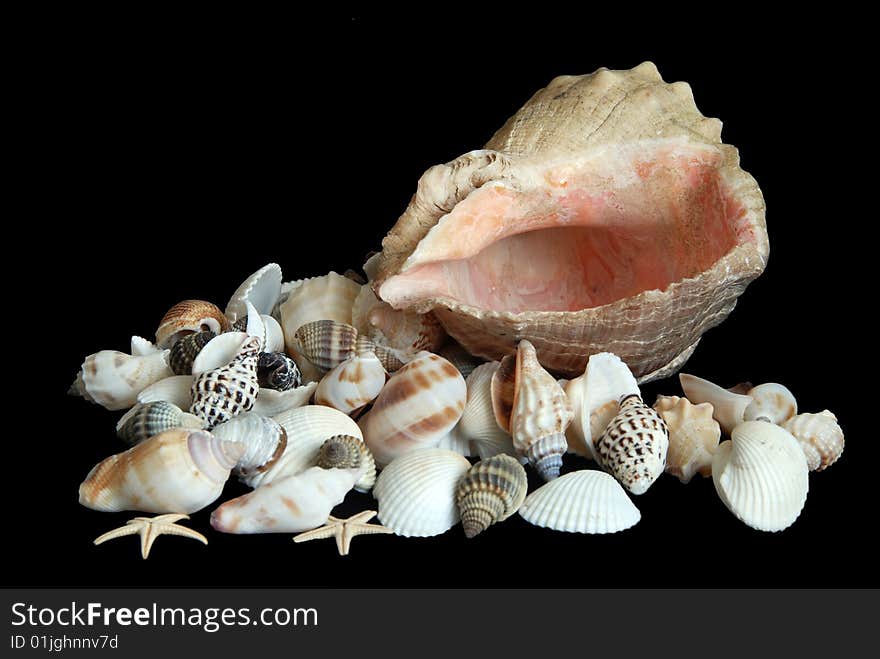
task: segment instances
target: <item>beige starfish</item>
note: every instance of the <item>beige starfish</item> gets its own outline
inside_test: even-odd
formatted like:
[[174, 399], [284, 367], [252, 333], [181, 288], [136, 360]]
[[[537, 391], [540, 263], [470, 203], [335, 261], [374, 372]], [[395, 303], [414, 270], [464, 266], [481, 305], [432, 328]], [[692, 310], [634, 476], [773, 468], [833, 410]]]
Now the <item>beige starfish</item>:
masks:
[[315, 539], [321, 539], [335, 537], [338, 551], [340, 555], [348, 555], [352, 538], [357, 535], [366, 534], [384, 534], [393, 533], [392, 529], [380, 525], [368, 524], [367, 521], [376, 515], [376, 511], [367, 510], [345, 519], [341, 519], [329, 516], [326, 525], [300, 534], [293, 538], [294, 542], [299, 543]]
[[144, 517], [137, 517], [128, 521], [124, 526], [108, 532], [95, 539], [93, 544], [98, 545], [109, 540], [128, 535], [139, 534], [141, 538], [141, 552], [143, 560], [147, 558], [154, 541], [160, 535], [164, 534], [181, 536], [197, 540], [207, 545], [208, 541], [203, 535], [189, 528], [175, 524], [178, 520], [190, 518], [186, 514], [164, 514], [152, 518]]

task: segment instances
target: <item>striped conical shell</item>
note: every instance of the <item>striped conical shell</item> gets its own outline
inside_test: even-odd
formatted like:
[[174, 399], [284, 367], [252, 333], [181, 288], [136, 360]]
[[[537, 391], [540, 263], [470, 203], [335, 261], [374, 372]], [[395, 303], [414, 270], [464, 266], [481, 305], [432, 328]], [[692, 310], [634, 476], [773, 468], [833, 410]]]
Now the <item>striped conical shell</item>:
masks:
[[326, 440], [319, 449], [316, 465], [326, 469], [336, 468], [353, 469], [363, 469], [363, 475], [355, 484], [354, 489], [361, 492], [370, 492], [376, 480], [376, 468], [374, 459], [369, 449], [360, 438], [349, 435], [336, 435]]
[[213, 331], [208, 330], [198, 332], [185, 336], [174, 344], [170, 349], [169, 364], [173, 372], [177, 375], [191, 375], [193, 362], [197, 356], [201, 351], [216, 335]]
[[193, 380], [192, 387], [193, 402], [190, 411], [205, 420], [206, 426], [210, 428], [252, 408], [260, 388], [257, 379], [257, 364], [260, 342], [257, 337], [251, 337], [242, 344], [238, 353], [232, 361], [219, 368], [202, 373]]
[[456, 501], [466, 537], [472, 538], [493, 524], [505, 520], [517, 510], [525, 499], [528, 483], [525, 471], [517, 459], [507, 455], [497, 455], [475, 464], [461, 480], [456, 488]]
[[117, 424], [117, 436], [125, 441], [130, 445], [135, 445], [167, 430], [174, 428], [192, 428], [201, 429], [204, 424], [203, 420], [196, 416], [182, 411], [177, 405], [164, 401], [157, 401], [144, 404], [137, 404], [122, 417]]

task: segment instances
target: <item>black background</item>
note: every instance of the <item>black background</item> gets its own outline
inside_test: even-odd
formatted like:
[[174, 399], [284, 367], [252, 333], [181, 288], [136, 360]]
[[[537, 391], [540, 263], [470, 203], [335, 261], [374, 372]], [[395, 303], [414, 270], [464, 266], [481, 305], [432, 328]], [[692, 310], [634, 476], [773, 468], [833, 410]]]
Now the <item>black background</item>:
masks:
[[[462, 17], [442, 23], [421, 19], [400, 27], [385, 19], [356, 15], [324, 21], [287, 18], [224, 24], [168, 21], [148, 30], [128, 18], [105, 30], [83, 19], [69, 30], [60, 17], [19, 51], [11, 62], [23, 85], [15, 100], [23, 115], [13, 131], [26, 145], [15, 171], [26, 197], [11, 223], [28, 238], [5, 246], [25, 258], [18, 298], [38, 310], [14, 357], [24, 358], [25, 393], [17, 397], [18, 431], [7, 436], [8, 551], [3, 580], [17, 586], [544, 586], [879, 585], [872, 545], [864, 537], [874, 515], [870, 488], [878, 438], [869, 418], [874, 398], [859, 380], [876, 360], [870, 347], [875, 326], [855, 298], [874, 281], [860, 273], [859, 243], [869, 242], [853, 181], [862, 119], [846, 54], [828, 44], [821, 19], [809, 30], [703, 20], [657, 25], [645, 18], [638, 33], [627, 18], [505, 24]], [[358, 267], [401, 213], [424, 169], [482, 145], [504, 121], [553, 76], [633, 66], [650, 58], [666, 81], [689, 81], [701, 112], [724, 121], [723, 140], [740, 148], [743, 167], [757, 178], [766, 198], [771, 255], [766, 272], [747, 289], [730, 318], [707, 334], [684, 370], [728, 386], [744, 380], [786, 383], [804, 411], [833, 410], [848, 436], [844, 457], [826, 472], [811, 475], [807, 505], [794, 526], [777, 535], [750, 530], [724, 509], [710, 480], [698, 478], [686, 486], [666, 475], [636, 501], [643, 519], [634, 529], [610, 536], [579, 536], [532, 527], [516, 516], [469, 541], [457, 526], [443, 536], [417, 540], [383, 535], [354, 539], [351, 556], [338, 558], [332, 540], [293, 545], [289, 535], [223, 536], [208, 526], [211, 507], [192, 516], [191, 526], [209, 536], [210, 546], [173, 538], [159, 539], [148, 562], [141, 560], [135, 538], [92, 547], [92, 539], [134, 516], [93, 512], [77, 505], [77, 487], [94, 463], [123, 448], [113, 430], [119, 414], [64, 395], [84, 356], [102, 349], [126, 350], [132, 333], [150, 337], [167, 307], [184, 298], [205, 298], [222, 306], [242, 279], [268, 261], [280, 263], [286, 280]], [[674, 378], [644, 386], [645, 399], [681, 392]], [[345, 515], [376, 505], [370, 497], [352, 493], [336, 513]], [[230, 481], [221, 501], [246, 490]]]

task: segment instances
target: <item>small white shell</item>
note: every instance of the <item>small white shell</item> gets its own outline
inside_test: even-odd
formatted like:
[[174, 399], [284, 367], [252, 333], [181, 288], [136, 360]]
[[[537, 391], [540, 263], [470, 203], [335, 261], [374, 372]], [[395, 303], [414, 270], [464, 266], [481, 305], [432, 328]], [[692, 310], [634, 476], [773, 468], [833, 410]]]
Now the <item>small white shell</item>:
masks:
[[87, 356], [71, 389], [71, 393], [83, 396], [86, 400], [100, 405], [109, 410], [119, 410], [131, 407], [137, 402], [139, 393], [149, 386], [173, 374], [168, 364], [170, 350], [164, 350], [143, 355], [128, 355], [119, 351], [106, 350]]
[[765, 419], [773, 423], [780, 425], [797, 414], [797, 403], [791, 391], [783, 385], [775, 383], [766, 383], [750, 389], [747, 394], [752, 400], [749, 406], [745, 409], [744, 416], [745, 421]]
[[233, 360], [243, 344], [250, 336], [244, 332], [226, 332], [211, 339], [202, 349], [194, 359], [192, 365], [192, 372], [194, 376], [219, 368]]
[[780, 531], [791, 525], [798, 517], [805, 503], [808, 491], [808, 467], [806, 458], [797, 440], [783, 428], [764, 421], [747, 421], [738, 425], [733, 431], [731, 440], [720, 443], [714, 457], [712, 471], [715, 487], [721, 500], [734, 515], [750, 527], [764, 531]]
[[719, 423], [724, 433], [730, 435], [733, 429], [744, 420], [745, 411], [753, 401], [752, 397], [734, 393], [704, 379], [680, 372], [679, 379], [686, 398], [695, 404], [706, 403], [712, 404], [714, 417]]
[[284, 391], [279, 391], [263, 387], [259, 391], [252, 411], [263, 416], [273, 417], [287, 411], [307, 405], [319, 383], [311, 382], [298, 387]]
[[492, 377], [499, 366], [499, 361], [483, 363], [472, 370], [466, 381], [468, 398], [463, 414], [454, 430], [455, 435], [470, 442], [475, 452], [483, 460], [501, 453], [518, 456], [513, 446], [513, 441], [509, 433], [502, 429], [497, 423], [492, 405], [491, 385]]
[[821, 471], [834, 463], [841, 455], [844, 449], [844, 435], [835, 415], [827, 409], [817, 414], [804, 413], [795, 416], [783, 423], [782, 427], [789, 432], [796, 438], [805, 454], [810, 471]]
[[721, 431], [720, 426], [714, 418], [712, 405], [708, 403], [692, 404], [688, 399], [675, 396], [658, 396], [653, 407], [663, 419], [669, 429], [669, 444], [666, 461], [666, 472], [675, 476], [683, 483], [688, 483], [697, 472], [706, 477], [711, 475], [713, 456], [720, 440]]
[[590, 356], [584, 374], [566, 383], [564, 388], [575, 415], [566, 431], [569, 451], [595, 460], [592, 443], [601, 436], [607, 426], [617, 413], [619, 400], [626, 395], [640, 393], [636, 380], [629, 368], [621, 359], [612, 353], [604, 352]]
[[375, 278], [378, 270], [379, 262], [381, 259], [381, 252], [377, 252], [368, 257], [362, 267], [363, 270], [367, 277], [370, 282]]
[[260, 314], [269, 314], [273, 309], [281, 293], [282, 272], [280, 266], [274, 263], [269, 263], [261, 268], [246, 279], [233, 294], [228, 303], [225, 310], [225, 314], [232, 323], [247, 313], [245, 302], [250, 301]]
[[382, 524], [394, 530], [395, 534], [407, 537], [427, 537], [445, 533], [460, 520], [455, 500], [455, 492], [459, 481], [470, 468], [469, 460], [454, 452], [433, 447], [409, 452], [396, 459], [381, 472], [373, 489], [373, 494], [379, 503], [378, 516]]
[[336, 435], [349, 435], [363, 440], [363, 435], [355, 422], [346, 415], [330, 407], [311, 405], [285, 411], [273, 418], [284, 428], [287, 435], [287, 445], [282, 455], [265, 470], [242, 480], [251, 487], [261, 487], [276, 480], [301, 473], [315, 464], [321, 445], [329, 438]]
[[373, 402], [385, 385], [386, 379], [386, 371], [375, 354], [371, 351], [363, 350], [331, 369], [322, 379], [315, 390], [315, 404], [332, 407], [346, 414], [350, 414]]
[[611, 476], [603, 472], [592, 470], [582, 470], [566, 474], [544, 485], [528, 496], [519, 510], [519, 514], [528, 522], [537, 526], [565, 532], [599, 534], [619, 532], [635, 525], [640, 519], [640, 513], [619, 483]]
[[260, 344], [259, 348], [261, 352], [266, 350], [267, 338], [266, 326], [259, 312], [248, 299], [244, 303], [247, 310], [247, 315], [246, 332], [249, 336], [258, 337]]
[[266, 338], [266, 352], [283, 352], [285, 347], [284, 336], [282, 328], [276, 319], [269, 315], [264, 314], [260, 316], [265, 326]]
[[136, 335], [131, 337], [131, 355], [136, 356], [145, 356], [157, 352], [161, 352], [162, 349], [158, 348], [154, 343], [142, 337]]
[[192, 375], [184, 375], [178, 376], [172, 375], [156, 382], [140, 392], [137, 397], [137, 403], [145, 403], [159, 401], [165, 401], [171, 403], [184, 410], [189, 410], [192, 404], [192, 393], [191, 389], [193, 380]]
[[262, 486], [252, 492], [227, 502], [215, 509], [211, 516], [211, 524], [214, 529], [226, 533], [246, 534], [263, 533], [294, 533], [313, 529], [325, 523], [333, 507], [341, 503], [362, 473], [358, 469], [322, 469], [318, 467], [312, 467], [302, 473], [284, 478]]

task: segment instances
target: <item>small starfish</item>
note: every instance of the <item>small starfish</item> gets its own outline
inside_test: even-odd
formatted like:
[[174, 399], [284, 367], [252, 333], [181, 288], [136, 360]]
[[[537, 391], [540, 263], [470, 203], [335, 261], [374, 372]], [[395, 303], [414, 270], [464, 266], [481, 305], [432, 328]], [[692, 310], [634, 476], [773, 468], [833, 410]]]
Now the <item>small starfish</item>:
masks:
[[393, 533], [392, 529], [379, 525], [366, 523], [376, 515], [377, 511], [367, 510], [345, 519], [341, 519], [329, 516], [326, 524], [318, 528], [299, 534], [293, 538], [294, 542], [299, 543], [315, 539], [321, 539], [335, 537], [339, 554], [343, 556], [348, 555], [352, 538], [357, 535], [366, 534], [384, 534]]
[[147, 558], [154, 541], [160, 535], [164, 534], [181, 536], [197, 540], [207, 545], [208, 541], [203, 535], [189, 528], [175, 524], [178, 520], [190, 518], [186, 514], [164, 514], [152, 518], [144, 517], [137, 517], [128, 521], [126, 525], [106, 533], [94, 540], [95, 545], [120, 537], [139, 533], [141, 537], [141, 552], [143, 560]]

